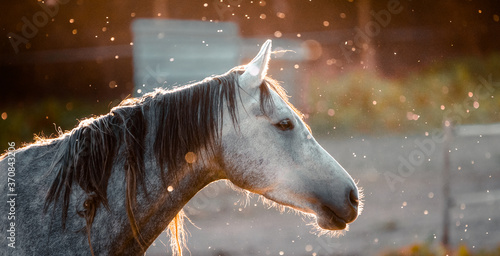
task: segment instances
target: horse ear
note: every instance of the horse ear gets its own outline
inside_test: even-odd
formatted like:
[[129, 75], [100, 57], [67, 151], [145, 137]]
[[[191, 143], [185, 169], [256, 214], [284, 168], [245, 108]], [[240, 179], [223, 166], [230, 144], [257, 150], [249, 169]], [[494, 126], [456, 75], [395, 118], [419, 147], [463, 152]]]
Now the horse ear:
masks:
[[250, 63], [245, 66], [245, 70], [243, 74], [239, 78], [239, 83], [241, 87], [246, 88], [257, 88], [263, 81], [265, 76], [267, 75], [268, 63], [270, 59], [271, 50], [272, 42], [271, 40], [267, 40], [262, 46], [259, 52], [256, 56]]

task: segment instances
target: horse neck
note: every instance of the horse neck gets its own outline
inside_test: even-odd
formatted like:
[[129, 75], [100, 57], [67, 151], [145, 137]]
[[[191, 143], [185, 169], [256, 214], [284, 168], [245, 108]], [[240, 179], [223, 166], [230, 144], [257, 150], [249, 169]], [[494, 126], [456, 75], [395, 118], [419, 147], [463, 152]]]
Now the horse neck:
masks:
[[[196, 163], [188, 164], [177, 170], [164, 170], [163, 177], [158, 164], [154, 155], [152, 147], [147, 147], [144, 158], [146, 174], [145, 182], [146, 190], [140, 186], [137, 187], [137, 204], [134, 209], [135, 219], [140, 233], [139, 236], [143, 247], [140, 246], [130, 229], [130, 225], [128, 219], [121, 217], [124, 226], [128, 226], [122, 234], [118, 235], [113, 245], [112, 251], [120, 254], [121, 252], [126, 253], [134, 252], [142, 253], [167, 227], [184, 206], [197, 192], [210, 183], [221, 178], [219, 164], [214, 158], [210, 159], [202, 159], [198, 158]], [[154, 137], [148, 132], [144, 145], [153, 145]], [[118, 177], [115, 180], [123, 186], [123, 177]], [[122, 215], [127, 213], [122, 209]]]

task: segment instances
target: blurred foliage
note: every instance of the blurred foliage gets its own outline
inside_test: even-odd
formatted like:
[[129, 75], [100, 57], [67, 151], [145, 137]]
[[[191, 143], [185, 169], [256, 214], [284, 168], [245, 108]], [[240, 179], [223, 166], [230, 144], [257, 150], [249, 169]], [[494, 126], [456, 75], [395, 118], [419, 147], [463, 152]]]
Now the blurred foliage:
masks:
[[443, 255], [456, 256], [496, 256], [500, 255], [500, 245], [496, 248], [489, 250], [482, 249], [475, 252], [471, 251], [466, 245], [462, 244], [455, 248], [446, 248], [442, 246], [433, 247], [427, 243], [421, 244], [413, 244], [399, 249], [391, 250], [381, 254], [381, 255], [386, 256], [439, 256]]
[[460, 58], [435, 64], [424, 69], [411, 72], [405, 77], [397, 79], [390, 79], [363, 70], [347, 72], [333, 78], [319, 74], [312, 74], [309, 92], [309, 115], [308, 122], [318, 134], [340, 133], [344, 134], [361, 133], [371, 134], [420, 132], [441, 127], [444, 118], [450, 118], [459, 124], [480, 123], [491, 123], [500, 121], [500, 76], [498, 72], [500, 68], [500, 53], [484, 58], [476, 57]]
[[10, 105], [0, 109], [0, 115], [2, 115], [2, 119], [0, 119], [0, 148], [3, 154], [3, 149], [7, 149], [7, 142], [16, 142], [16, 147], [20, 147], [24, 144], [34, 142], [34, 137], [53, 137], [57, 135], [57, 129], [61, 128], [63, 131], [70, 130], [78, 124], [78, 120], [95, 115], [99, 115], [107, 113], [114, 106], [119, 103], [117, 101], [102, 103], [92, 102], [80, 100], [64, 100], [53, 98], [47, 98], [39, 101], [20, 102], [15, 105]]

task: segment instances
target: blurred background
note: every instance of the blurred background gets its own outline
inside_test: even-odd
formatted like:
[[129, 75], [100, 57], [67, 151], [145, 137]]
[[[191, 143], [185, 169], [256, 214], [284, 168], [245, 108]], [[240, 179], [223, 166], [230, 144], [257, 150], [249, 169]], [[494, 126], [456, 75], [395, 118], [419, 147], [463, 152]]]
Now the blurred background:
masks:
[[[301, 216], [268, 209], [255, 197], [245, 204], [246, 198], [219, 181], [200, 192], [184, 209], [197, 227], [187, 223], [191, 235], [188, 245], [192, 255], [411, 255], [443, 255], [448, 247], [451, 255], [500, 255], [500, 127], [500, 2], [491, 0], [421, 1], [397, 0], [293, 0], [217, 0], [211, 1], [145, 0], [140, 2], [83, 0], [34, 0], [2, 2], [0, 53], [0, 71], [3, 78], [0, 105], [0, 149], [6, 149], [9, 141], [30, 143], [37, 136], [57, 134], [55, 126], [70, 131], [82, 118], [106, 113], [125, 98], [142, 95], [148, 87], [181, 85], [169, 71], [181, 67], [189, 74], [203, 69], [196, 60], [184, 63], [183, 54], [172, 57], [176, 49], [158, 53], [163, 62], [141, 63], [150, 36], [168, 46], [171, 39], [180, 44], [189, 38], [206, 46], [224, 36], [225, 43], [235, 46], [212, 56], [224, 71], [233, 66], [246, 63], [258, 50], [259, 44], [270, 38], [279, 49], [293, 51], [274, 55], [270, 75], [280, 80], [292, 96], [291, 102], [304, 112], [316, 138], [364, 188], [366, 210], [341, 238], [317, 237]], [[162, 236], [150, 249], [149, 255], [168, 255], [167, 239]], [[138, 79], [149, 66], [153, 80]], [[202, 54], [216, 52], [214, 47], [191, 52]], [[223, 61], [216, 59], [225, 54], [231, 55]]]

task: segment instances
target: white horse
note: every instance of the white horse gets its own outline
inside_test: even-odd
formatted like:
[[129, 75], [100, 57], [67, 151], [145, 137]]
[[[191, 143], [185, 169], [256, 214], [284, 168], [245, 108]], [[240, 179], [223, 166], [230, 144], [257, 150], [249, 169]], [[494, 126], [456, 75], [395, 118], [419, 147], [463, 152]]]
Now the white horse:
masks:
[[224, 75], [211, 77], [200, 82], [169, 91], [160, 89], [141, 98], [126, 101], [106, 115], [84, 120], [76, 128], [53, 139], [46, 139], [0, 156], [0, 168], [3, 181], [0, 185], [1, 197], [0, 237], [3, 244], [0, 248], [1, 255], [142, 255], [152, 242], [169, 226], [173, 239], [178, 244], [173, 248], [181, 252], [182, 207], [200, 190], [211, 182], [221, 179], [228, 179], [237, 186], [280, 204], [315, 216], [319, 227], [326, 230], [344, 230], [359, 214], [360, 206], [358, 189], [349, 174], [316, 142], [301, 115], [289, 102], [284, 90], [273, 80], [266, 76], [271, 52], [271, 41], [267, 40], [257, 55], [248, 65], [234, 68]]

